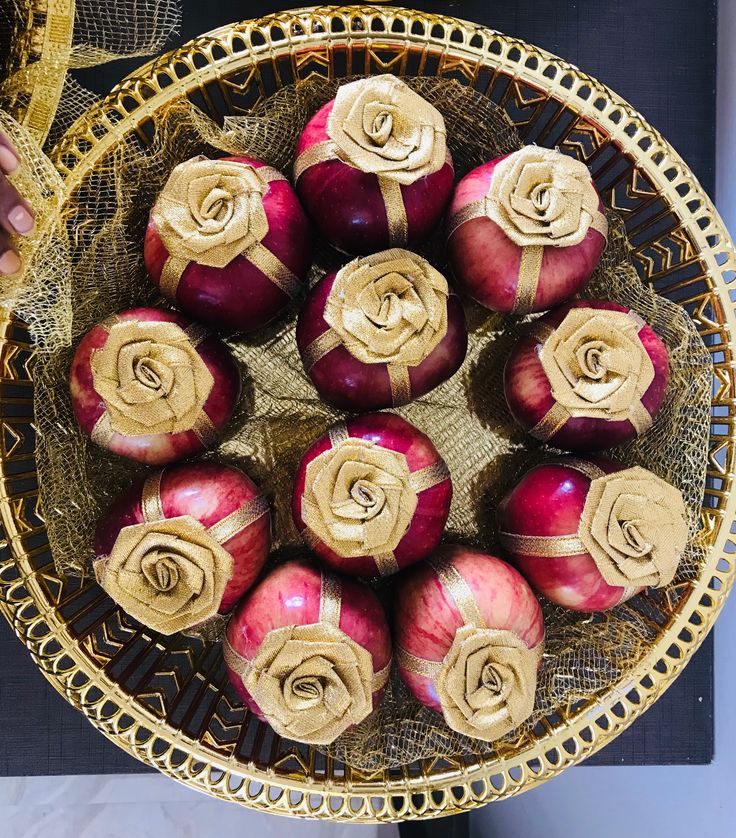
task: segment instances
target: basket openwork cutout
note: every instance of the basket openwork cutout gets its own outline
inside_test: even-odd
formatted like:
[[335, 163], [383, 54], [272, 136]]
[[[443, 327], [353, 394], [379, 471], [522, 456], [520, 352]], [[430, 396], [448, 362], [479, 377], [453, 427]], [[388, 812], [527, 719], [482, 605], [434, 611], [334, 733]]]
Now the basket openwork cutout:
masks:
[[397, 769], [360, 772], [314, 750], [282, 742], [265, 727], [230, 704], [217, 685], [220, 650], [153, 637], [103, 606], [105, 599], [90, 580], [61, 580], [55, 572], [38, 501], [32, 430], [32, 388], [29, 341], [19, 324], [5, 322], [2, 349], [2, 520], [7, 536], [0, 562], [1, 608], [53, 684], [115, 742], [166, 773], [217, 796], [276, 813], [362, 822], [447, 815], [528, 789], [588, 756], [620, 732], [668, 686], [707, 633], [732, 582], [734, 544], [728, 539], [733, 520], [731, 398], [733, 365], [727, 333], [735, 318], [726, 288], [735, 270], [733, 246], [709, 201], [676, 153], [632, 109], [591, 78], [534, 47], [458, 20], [382, 7], [330, 7], [274, 16], [233, 26], [202, 37], [140, 70], [82, 118], [54, 151], [54, 161], [65, 178], [72, 203], [100, 162], [130, 135], [150, 136], [152, 114], [183, 95], [213, 116], [244, 114], [280, 87], [315, 73], [331, 77], [384, 72], [455, 79], [476, 89], [504, 109], [523, 141], [567, 148], [590, 166], [608, 204], [624, 220], [638, 271], [661, 294], [686, 307], [713, 356], [715, 377], [707, 491], [701, 515], [709, 553], [697, 576], [652, 612], [657, 638], [625, 683], [570, 704], [489, 760], [474, 756], [426, 759]]

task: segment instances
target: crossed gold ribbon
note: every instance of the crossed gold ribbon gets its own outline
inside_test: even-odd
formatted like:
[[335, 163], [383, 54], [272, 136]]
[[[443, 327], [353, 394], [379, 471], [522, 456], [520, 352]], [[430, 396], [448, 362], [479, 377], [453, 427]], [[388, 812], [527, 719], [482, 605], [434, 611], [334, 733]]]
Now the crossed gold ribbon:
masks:
[[[191, 358], [193, 374], [192, 391], [187, 388], [185, 394], [197, 409], [187, 411], [184, 419], [180, 417], [172, 418], [172, 433], [190, 431], [194, 433], [205, 448], [210, 447], [217, 441], [219, 433], [203, 408], [214, 384], [213, 377], [198, 354], [196, 360]], [[165, 330], [175, 345], [185, 340], [194, 350], [209, 335], [207, 328], [198, 323], [193, 323], [185, 328], [168, 321], [142, 323], [112, 315], [98, 325], [108, 334], [108, 341], [113, 330], [125, 331], [123, 343], [142, 343], [151, 342], [151, 327], [159, 331]], [[106, 406], [91, 431], [91, 440], [102, 447], [109, 447], [115, 434], [134, 436], [146, 435], [152, 433], [150, 423], [129, 418], [121, 410], [115, 409], [105, 398], [104, 393], [99, 393]], [[119, 367], [116, 359], [106, 358], [106, 345], [93, 351], [91, 361], [94, 382], [102, 374], [101, 365], [115, 372]], [[125, 406], [128, 413], [136, 412], [136, 404]], [[145, 410], [145, 402], [139, 409]]]
[[161, 496], [161, 482], [164, 472], [160, 471], [148, 476], [143, 485], [141, 499], [143, 523], [122, 527], [108, 556], [102, 556], [94, 562], [96, 579], [121, 607], [146, 625], [167, 635], [172, 633], [206, 625], [217, 619], [224, 590], [232, 576], [233, 556], [222, 546], [269, 512], [269, 504], [264, 496], [259, 495], [208, 528], [188, 514], [167, 519], [164, 514]]
[[434, 350], [446, 335], [448, 325], [447, 302], [449, 288], [445, 277], [423, 258], [407, 250], [394, 248], [366, 257], [356, 259], [341, 268], [336, 275], [325, 304], [323, 316], [329, 328], [312, 341], [301, 353], [307, 373], [323, 358], [341, 344], [361, 363], [386, 365], [394, 407], [405, 405], [412, 400], [410, 368], [420, 365]]
[[587, 169], [583, 164], [559, 152], [528, 145], [498, 163], [494, 169], [487, 194], [481, 199], [471, 202], [448, 219], [447, 240], [464, 224], [476, 218], [488, 218], [496, 222], [506, 235], [522, 248], [514, 303], [511, 312], [519, 315], [533, 311], [546, 246], [564, 247], [581, 243], [590, 228], [608, 238], [608, 221], [598, 208], [599, 199]]
[[[541, 557], [563, 557], [590, 554], [608, 585], [623, 588], [619, 604], [629, 599], [643, 587], [649, 585], [660, 587], [671, 582], [687, 540], [686, 512], [681, 492], [647, 470], [635, 467], [608, 474], [592, 462], [572, 457], [550, 462], [577, 471], [591, 480], [577, 532], [552, 536], [529, 535], [499, 531], [499, 540], [506, 550], [518, 556]], [[645, 532], [658, 531], [662, 544], [647, 544]], [[619, 484], [618, 492], [613, 484]]]
[[[602, 418], [614, 421], [628, 420], [640, 436], [652, 425], [652, 416], [643, 403], [642, 399], [655, 377], [654, 366], [637, 334], [647, 325], [639, 314], [631, 310], [623, 312], [586, 308], [572, 308], [556, 329], [540, 321], [534, 321], [528, 335], [540, 345], [539, 358], [552, 389], [553, 405], [534, 427], [529, 430], [530, 435], [545, 442], [549, 441], [572, 418]], [[601, 330], [593, 348], [599, 357], [597, 375], [603, 380], [605, 371], [600, 364], [611, 336], [624, 346], [619, 352], [618, 364], [624, 358], [629, 365], [628, 371], [614, 370], [626, 378], [622, 383], [628, 396], [625, 406], [619, 406], [615, 411], [599, 406], [593, 401], [586, 403], [577, 394], [582, 379], [572, 380], [571, 372], [560, 368], [558, 357], [565, 349], [561, 335], [574, 316], [576, 322], [591, 324], [599, 318], [609, 331]], [[568, 397], [569, 404], [562, 404], [561, 399]], [[576, 357], [575, 364], [579, 366], [583, 362]], [[594, 380], [590, 388], [600, 385]], [[609, 393], [604, 393], [603, 398], [610, 398]], [[575, 354], [570, 350], [567, 355]]]
[[[304, 493], [301, 500], [301, 516], [305, 526], [302, 536], [312, 551], [324, 544], [342, 557], [361, 557], [366, 554], [363, 540], [355, 534], [355, 527], [366, 521], [376, 521], [371, 533], [380, 548], [371, 555], [380, 576], [387, 576], [400, 571], [394, 552], [409, 526], [418, 502], [418, 495], [451, 478], [446, 463], [441, 459], [430, 465], [411, 472], [404, 455], [361, 438], [351, 437], [345, 423], [338, 423], [329, 430], [331, 448], [316, 457], [308, 466]], [[349, 447], [345, 462], [341, 463], [337, 475], [330, 472], [343, 447]], [[345, 474], [345, 467], [352, 470], [349, 475]], [[340, 483], [340, 492], [336, 491], [336, 483]], [[329, 512], [330, 520], [324, 518]]]
[[464, 624], [456, 633], [453, 643], [442, 661], [420, 658], [399, 647], [395, 648], [395, 658], [399, 667], [431, 680], [435, 687], [445, 720], [452, 729], [469, 736], [489, 741], [503, 736], [530, 716], [533, 708], [538, 668], [544, 645], [543, 640], [531, 649], [512, 631], [489, 629], [467, 582], [449, 560], [434, 557], [428, 561], [443, 587], [453, 599]]
[[322, 570], [318, 622], [314, 624], [288, 626], [272, 630], [264, 637], [254, 658], [248, 659], [235, 650], [227, 637], [223, 641], [223, 656], [228, 667], [238, 675], [268, 721], [278, 734], [313, 744], [328, 744], [347, 728], [362, 721], [372, 710], [372, 695], [386, 685], [390, 673], [391, 661], [379, 671], [374, 671], [372, 655], [339, 628], [342, 602], [342, 587], [339, 577]]
[[[152, 211], [152, 217], [169, 254], [162, 270], [159, 282], [161, 293], [174, 303], [183, 273], [192, 260], [204, 265], [223, 267], [238, 255], [242, 255], [288, 296], [293, 299], [299, 295], [303, 284], [283, 262], [262, 243], [269, 230], [268, 220], [263, 207], [261, 189], [265, 190], [272, 182], [283, 181], [288, 182], [287, 178], [274, 168], [267, 166], [255, 168], [243, 163], [227, 160], [210, 160], [200, 156], [184, 163], [176, 169], [198, 166], [205, 168], [205, 174], [197, 173], [208, 185], [216, 180], [218, 169], [243, 170], [243, 179], [250, 178], [259, 186], [250, 193], [250, 232], [244, 239], [245, 247], [237, 253], [237, 230], [233, 234], [236, 239], [235, 245], [225, 242], [209, 249], [203, 236], [201, 246], [196, 249], [196, 256], [189, 239], [183, 239], [170, 220], [175, 216], [191, 217], [187, 191], [190, 184], [187, 178], [172, 175]], [[206, 197], [215, 207], [223, 200], [222, 191], [216, 189]], [[202, 216], [214, 210], [208, 206], [202, 209]], [[213, 173], [206, 177], [209, 168]], [[232, 225], [236, 225], [238, 220], [233, 220]]]
[[327, 126], [328, 140], [312, 145], [295, 160], [293, 172], [295, 183], [308, 168], [318, 164], [337, 159], [356, 169], [376, 175], [386, 211], [389, 229], [389, 244], [397, 246], [406, 245], [408, 237], [408, 222], [401, 187], [439, 170], [446, 164], [453, 166], [452, 157], [446, 146], [446, 131], [443, 118], [437, 109], [413, 91], [396, 76], [385, 74], [346, 84], [339, 88]]

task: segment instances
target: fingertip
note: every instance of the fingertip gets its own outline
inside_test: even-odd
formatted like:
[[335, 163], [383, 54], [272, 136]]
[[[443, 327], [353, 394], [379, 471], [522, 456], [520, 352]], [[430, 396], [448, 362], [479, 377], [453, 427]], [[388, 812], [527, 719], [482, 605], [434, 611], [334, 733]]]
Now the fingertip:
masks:
[[21, 264], [20, 257], [12, 250], [6, 250], [0, 257], [0, 274], [7, 276], [11, 276], [15, 274], [20, 270]]
[[11, 149], [4, 145], [0, 145], [0, 167], [5, 174], [12, 174], [20, 167], [20, 161], [16, 154]]

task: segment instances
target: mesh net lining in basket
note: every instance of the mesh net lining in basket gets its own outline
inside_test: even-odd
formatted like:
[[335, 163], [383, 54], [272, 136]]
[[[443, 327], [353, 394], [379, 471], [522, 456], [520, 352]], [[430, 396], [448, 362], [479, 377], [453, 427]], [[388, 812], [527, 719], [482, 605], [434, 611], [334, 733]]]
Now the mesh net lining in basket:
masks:
[[[637, 662], [658, 633], [656, 598], [678, 596], [678, 584], [694, 577], [705, 552], [697, 532], [707, 457], [711, 367], [709, 354], [684, 310], [644, 287], [632, 266], [622, 222], [612, 215], [609, 245], [586, 293], [626, 304], [643, 316], [662, 337], [670, 353], [671, 381], [667, 397], [649, 434], [611, 454], [626, 462], [647, 467], [682, 489], [690, 514], [691, 541], [672, 586], [643, 595], [605, 614], [580, 614], [545, 604], [547, 641], [534, 714], [520, 729], [490, 746], [451, 732], [436, 713], [420, 707], [394, 675], [379, 712], [338, 739], [326, 752], [359, 769], [374, 770], [448, 754], [502, 754], [556, 708], [584, 700], [620, 681]], [[312, 79], [284, 88], [245, 117], [226, 118], [220, 127], [186, 101], [175, 102], [157, 114], [155, 132], [147, 144], [135, 133], [105, 158], [69, 204], [66, 223], [75, 231], [71, 288], [74, 342], [108, 314], [133, 306], [161, 302], [143, 267], [142, 245], [148, 210], [174, 165], [198, 153], [248, 155], [288, 172], [296, 141], [310, 114], [336, 94], [337, 82]], [[516, 428], [505, 406], [501, 382], [504, 361], [524, 322], [487, 312], [470, 303], [466, 306], [470, 331], [469, 354], [460, 372], [427, 396], [396, 411], [430, 435], [451, 469], [455, 489], [446, 538], [495, 551], [494, 508], [515, 477], [543, 457], [547, 451]], [[301, 455], [310, 442], [343, 415], [321, 403], [300, 363], [294, 336], [295, 307], [256, 336], [226, 338], [244, 369], [245, 397], [225, 439], [213, 454], [241, 466], [260, 484], [273, 503], [275, 523], [274, 561], [304, 551], [290, 514], [291, 482]], [[87, 442], [75, 426], [66, 381], [73, 349], [40, 355], [35, 371], [36, 420], [39, 431], [38, 468], [49, 538], [59, 572], [88, 573], [96, 518], [141, 467], [116, 459]], [[458, 178], [488, 159], [521, 147], [516, 133], [491, 101], [453, 81], [425, 78], [408, 80], [411, 86], [439, 108], [445, 118]], [[312, 281], [345, 260], [327, 247], [318, 245]], [[422, 254], [446, 271], [443, 253], [431, 248]], [[381, 595], [389, 595], [390, 579], [378, 585]]]

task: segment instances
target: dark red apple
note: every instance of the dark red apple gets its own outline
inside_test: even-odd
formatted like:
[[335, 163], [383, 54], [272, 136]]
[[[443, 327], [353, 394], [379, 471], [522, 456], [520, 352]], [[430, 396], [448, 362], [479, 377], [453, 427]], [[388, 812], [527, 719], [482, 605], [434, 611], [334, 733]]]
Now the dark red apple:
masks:
[[121, 495], [99, 521], [95, 538], [96, 570], [101, 583], [123, 608], [149, 627], [166, 633], [201, 623], [203, 612], [226, 614], [252, 585], [264, 565], [270, 549], [270, 510], [268, 501], [249, 477], [237, 468], [209, 462], [173, 466], [150, 474]]
[[528, 332], [513, 348], [505, 367], [504, 386], [507, 403], [514, 418], [526, 431], [558, 448], [582, 452], [611, 448], [647, 431], [665, 397], [669, 376], [668, 352], [660, 338], [640, 317], [625, 307], [611, 302], [595, 300], [578, 300], [552, 311], [531, 325]]
[[274, 318], [301, 290], [311, 263], [310, 226], [299, 201], [288, 180], [275, 170], [259, 161], [245, 157], [229, 157], [218, 160], [195, 158], [182, 164], [175, 169], [152, 210], [145, 238], [144, 252], [146, 267], [153, 281], [167, 298], [193, 317], [216, 328], [247, 332], [260, 328]]
[[310, 292], [297, 321], [297, 342], [306, 370], [323, 400], [340, 409], [356, 412], [399, 406], [424, 395], [455, 374], [462, 364], [467, 350], [467, 332], [463, 308], [458, 296], [449, 293], [445, 278], [424, 259], [410, 252], [395, 249], [349, 263], [338, 272], [324, 277]]
[[224, 649], [229, 679], [250, 710], [285, 737], [314, 744], [327, 744], [348, 728], [364, 719], [379, 704], [388, 677], [391, 659], [391, 641], [384, 611], [374, 593], [366, 586], [356, 581], [323, 572], [309, 561], [297, 560], [279, 565], [245, 596], [228, 624]]
[[200, 326], [177, 312], [154, 308], [135, 308], [115, 315], [91, 329], [79, 343], [70, 368], [70, 391], [75, 415], [82, 431], [98, 444], [116, 454], [151, 465], [163, 464], [191, 456], [214, 444], [233, 412], [241, 391], [240, 371], [226, 346]]
[[624, 602], [649, 585], [660, 586], [671, 582], [688, 539], [687, 514], [680, 492], [650, 472], [601, 459], [562, 458], [557, 461], [541, 464], [528, 471], [502, 501], [498, 510], [499, 538], [507, 553], [536, 590], [557, 604], [578, 611], [603, 611]]
[[293, 506], [294, 519], [307, 544], [326, 564], [347, 574], [363, 576], [389, 575], [428, 556], [440, 542], [448, 516], [452, 492], [452, 482], [447, 467], [429, 438], [410, 423], [391, 413], [375, 413], [354, 418], [333, 427], [311, 445], [301, 460], [294, 483]]
[[[359, 80], [342, 86], [336, 99], [323, 106], [307, 124], [298, 142], [296, 153], [295, 176], [297, 191], [311, 218], [321, 233], [333, 246], [347, 253], [370, 254], [392, 246], [414, 246], [426, 240], [438, 225], [451, 195], [454, 177], [452, 162], [446, 148], [444, 121], [438, 111], [396, 77], [388, 75]], [[345, 128], [352, 117], [355, 123]]]
[[441, 713], [452, 728], [468, 735], [487, 740], [497, 739], [517, 726], [531, 713], [544, 636], [543, 615], [537, 599], [521, 575], [508, 564], [491, 555], [461, 546], [448, 546], [440, 549], [431, 559], [402, 575], [394, 594], [394, 631], [395, 653], [400, 675], [420, 702]]
[[[458, 183], [448, 211], [448, 251], [454, 274], [460, 287], [478, 303], [492, 310], [521, 314], [546, 310], [570, 298], [586, 284], [598, 263], [606, 243], [604, 209], [589, 173], [582, 163], [565, 158], [578, 169], [570, 174], [557, 175], [546, 169], [561, 153], [529, 146], [519, 152], [488, 162], [473, 170]], [[561, 206], [568, 206], [575, 216], [556, 228]], [[579, 191], [587, 189], [590, 212], [580, 212]], [[494, 180], [500, 194], [493, 201], [488, 197]], [[532, 242], [536, 250], [520, 242]], [[531, 155], [525, 166], [523, 155]], [[588, 227], [587, 222], [594, 217], [596, 221]], [[498, 177], [499, 163], [503, 175]], [[566, 192], [574, 198], [568, 202]], [[520, 270], [525, 278], [520, 283]], [[501, 206], [500, 212], [491, 208]]]

